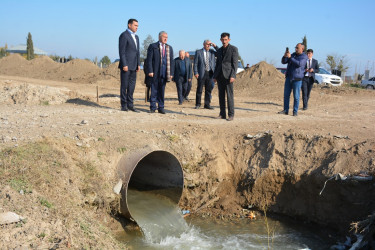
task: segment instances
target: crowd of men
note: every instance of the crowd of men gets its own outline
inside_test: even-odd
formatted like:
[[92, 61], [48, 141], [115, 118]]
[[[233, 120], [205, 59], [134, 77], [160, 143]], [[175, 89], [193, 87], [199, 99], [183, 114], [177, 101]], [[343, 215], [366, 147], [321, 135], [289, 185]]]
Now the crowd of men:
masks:
[[[183, 50], [179, 50], [179, 56], [175, 59], [172, 46], [167, 44], [168, 38], [167, 32], [161, 31], [158, 36], [158, 41], [149, 45], [146, 58], [144, 63], [145, 81], [149, 93], [150, 113], [158, 113], [165, 114], [164, 98], [166, 82], [174, 81], [177, 89], [178, 104], [182, 105], [184, 101], [188, 101], [191, 88], [193, 75], [197, 80], [197, 85], [195, 103], [195, 109], [201, 109], [203, 88], [204, 92], [203, 108], [213, 110], [211, 105], [212, 93], [215, 83], [217, 84], [220, 110], [218, 119], [226, 119], [231, 122], [234, 118], [234, 100], [233, 85], [235, 81], [238, 64], [238, 48], [230, 44], [230, 34], [225, 32], [221, 34], [220, 39], [222, 44], [220, 48], [208, 39], [203, 41], [203, 48], [195, 52], [193, 67], [188, 53]], [[305, 55], [303, 46], [300, 42], [296, 47], [296, 52], [292, 54], [287, 50], [282, 58], [282, 64], [288, 64], [284, 89], [284, 108], [279, 114], [288, 114], [290, 94], [293, 90], [294, 102], [293, 115], [297, 117], [300, 92], [302, 86], [304, 110], [308, 108], [308, 102], [315, 75], [319, 70], [317, 61], [312, 58], [313, 51], [309, 49]], [[119, 63], [121, 87], [120, 94], [121, 110], [139, 112], [134, 106], [133, 94], [135, 87], [137, 73], [140, 69], [140, 57], [139, 38], [136, 34], [139, 22], [135, 19], [128, 19], [128, 29], [119, 36], [119, 53], [120, 59]]]

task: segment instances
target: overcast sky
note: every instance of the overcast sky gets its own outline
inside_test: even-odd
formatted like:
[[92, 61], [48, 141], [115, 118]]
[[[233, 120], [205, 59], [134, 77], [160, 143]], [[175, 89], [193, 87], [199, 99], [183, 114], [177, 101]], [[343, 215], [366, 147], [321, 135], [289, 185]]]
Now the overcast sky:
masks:
[[220, 34], [228, 31], [231, 35], [231, 44], [236, 45], [245, 63], [252, 65], [264, 60], [277, 66], [281, 66], [280, 60], [287, 46], [294, 52], [294, 47], [306, 34], [308, 47], [314, 49], [314, 57], [323, 63], [328, 53], [348, 56], [350, 67], [349, 74], [356, 72], [362, 73], [367, 67], [374, 76], [375, 49], [373, 44], [375, 40], [374, 25], [375, 0], [277, 1], [266, 0], [220, 1], [129, 1], [65, 0], [61, 1], [41, 0], [1, 0], [0, 31], [0, 48], [6, 44], [10, 47], [20, 44], [25, 44], [28, 32], [32, 34], [34, 45], [50, 54], [92, 59], [96, 57], [100, 59], [106, 55], [113, 61], [118, 58], [118, 37], [127, 27], [127, 19], [136, 18], [139, 22], [138, 34], [141, 42], [150, 34], [156, 41], [158, 32], [162, 30], [167, 31], [169, 36], [168, 42], [174, 49], [176, 57], [179, 49], [190, 51], [202, 48], [203, 40], [208, 38], [220, 45]]

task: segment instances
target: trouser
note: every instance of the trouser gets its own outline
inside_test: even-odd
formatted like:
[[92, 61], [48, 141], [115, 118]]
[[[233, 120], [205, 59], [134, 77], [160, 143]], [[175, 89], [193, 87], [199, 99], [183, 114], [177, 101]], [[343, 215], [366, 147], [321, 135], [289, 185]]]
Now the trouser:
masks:
[[284, 91], [284, 111], [287, 113], [289, 110], [290, 95], [293, 89], [294, 104], [293, 105], [293, 113], [297, 114], [298, 112], [299, 102], [302, 80], [295, 81], [291, 81], [289, 77], [288, 76], [285, 80]]
[[[154, 78], [151, 84], [151, 89], [150, 104], [150, 108], [151, 110], [155, 110], [157, 109], [159, 110], [164, 109], [164, 97], [165, 91], [166, 79], [162, 78], [163, 77], [159, 77], [155, 79]], [[157, 108], [156, 104], [157, 102], [158, 106]]]
[[183, 90], [184, 84], [186, 81], [185, 77], [183, 76], [179, 76], [177, 80], [176, 78], [176, 84], [178, 99], [179, 103], [182, 103], [184, 99], [183, 92], [184, 92]]
[[187, 99], [189, 94], [191, 90], [192, 84], [192, 80], [188, 81], [190, 80], [188, 80], [183, 83], [182, 94], [184, 99]]
[[233, 83], [230, 83], [230, 79], [225, 79], [222, 73], [220, 73], [217, 79], [219, 101], [220, 111], [220, 115], [222, 118], [226, 118], [226, 110], [225, 95], [227, 95], [228, 116], [233, 118], [234, 114], [234, 100]]
[[314, 83], [314, 78], [312, 77], [304, 77], [302, 83], [302, 92], [303, 104], [303, 108], [308, 108], [308, 103], [310, 96], [311, 91]]
[[210, 106], [211, 99], [212, 83], [212, 75], [213, 75], [212, 71], [205, 71], [204, 75], [203, 76], [200, 80], [198, 80], [196, 95], [196, 106], [200, 106], [201, 104], [201, 98], [203, 89], [203, 85], [205, 89], [204, 104], [205, 108]]
[[138, 73], [134, 70], [131, 70], [125, 71], [121, 69], [120, 78], [121, 83], [120, 90], [120, 99], [121, 107], [124, 108], [133, 108], [133, 102], [134, 102], [133, 98], [133, 94], [135, 89], [136, 81], [136, 73]]

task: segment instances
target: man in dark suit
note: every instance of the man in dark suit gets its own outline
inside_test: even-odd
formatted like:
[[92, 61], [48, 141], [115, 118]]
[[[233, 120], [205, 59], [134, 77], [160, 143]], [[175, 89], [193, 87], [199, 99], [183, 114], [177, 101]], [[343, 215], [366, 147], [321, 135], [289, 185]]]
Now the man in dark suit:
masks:
[[[173, 48], [167, 44], [168, 34], [164, 31], [159, 32], [159, 33], [159, 41], [155, 43], [150, 44], [147, 51], [147, 57], [145, 63], [150, 79], [151, 92], [150, 101], [150, 113], [155, 113], [155, 110], [158, 109], [158, 113], [165, 114], [164, 105], [164, 97], [166, 81], [167, 83], [173, 79], [174, 71]], [[156, 106], [156, 102], [158, 103], [158, 107]]]
[[130, 110], [136, 112], [140, 112], [134, 108], [134, 103], [133, 94], [135, 89], [136, 81], [136, 75], [140, 68], [140, 62], [139, 41], [139, 37], [135, 34], [138, 28], [138, 21], [135, 19], [128, 19], [128, 29], [121, 34], [119, 38], [119, 55], [120, 59], [119, 63], [121, 87], [120, 90], [120, 94], [121, 110], [126, 111]]
[[198, 81], [197, 85], [196, 98], [196, 104], [195, 109], [199, 109], [201, 105], [201, 98], [204, 85], [205, 89], [204, 108], [209, 109], [214, 109], [210, 106], [211, 98], [211, 92], [213, 88], [213, 75], [215, 68], [215, 54], [217, 53], [209, 48], [212, 46], [217, 50], [216, 45], [209, 40], [204, 40], [202, 49], [196, 51], [194, 61], [194, 74]]
[[176, 85], [179, 104], [181, 106], [184, 100], [184, 95], [187, 91], [188, 83], [192, 81], [192, 70], [191, 66], [190, 59], [185, 57], [185, 51], [180, 49], [179, 53], [179, 57], [178, 57], [174, 60], [175, 62], [175, 67], [173, 79], [175, 81]]
[[233, 84], [236, 78], [236, 74], [238, 66], [238, 48], [230, 44], [230, 33], [222, 33], [220, 39], [223, 45], [217, 52], [217, 58], [216, 65], [213, 78], [215, 83], [217, 81], [219, 95], [220, 113], [217, 119], [226, 119], [226, 113], [225, 94], [227, 95], [228, 111], [228, 121], [232, 121], [234, 117], [234, 103], [233, 88]]
[[307, 55], [308, 59], [305, 68], [305, 75], [302, 82], [302, 86], [303, 104], [303, 110], [307, 110], [308, 108], [308, 102], [310, 97], [310, 93], [312, 88], [315, 81], [315, 73], [319, 73], [319, 67], [318, 62], [317, 60], [312, 58], [313, 56], [313, 52], [312, 48], [307, 50]]

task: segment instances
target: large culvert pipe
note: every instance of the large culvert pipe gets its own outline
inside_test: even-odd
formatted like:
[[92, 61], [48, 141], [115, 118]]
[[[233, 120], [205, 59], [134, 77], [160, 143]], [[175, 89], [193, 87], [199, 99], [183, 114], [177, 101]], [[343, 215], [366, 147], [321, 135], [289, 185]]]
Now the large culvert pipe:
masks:
[[129, 209], [130, 200], [128, 200], [128, 189], [135, 189], [140, 191], [161, 190], [170, 190], [162, 193], [178, 205], [183, 189], [183, 173], [181, 165], [177, 158], [172, 154], [166, 151], [158, 150], [143, 149], [123, 156], [120, 161], [118, 167], [118, 175], [122, 181], [123, 184], [121, 189], [120, 212], [121, 214], [130, 219], [134, 220]]

